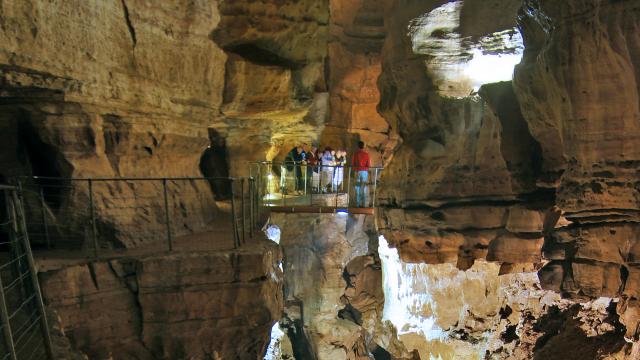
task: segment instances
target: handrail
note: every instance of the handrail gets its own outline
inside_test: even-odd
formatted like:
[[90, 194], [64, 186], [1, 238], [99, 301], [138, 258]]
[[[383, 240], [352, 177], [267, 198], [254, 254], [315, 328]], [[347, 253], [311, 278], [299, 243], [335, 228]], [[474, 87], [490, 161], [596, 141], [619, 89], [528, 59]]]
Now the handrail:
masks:
[[[290, 206], [311, 206], [316, 207], [329, 205], [336, 210], [342, 207], [355, 208], [375, 208], [375, 198], [379, 177], [384, 169], [380, 166], [372, 166], [364, 168], [360, 166], [348, 164], [329, 165], [320, 163], [312, 165], [304, 161], [256, 161], [250, 163], [250, 176], [256, 178], [259, 192], [257, 197], [259, 204], [273, 209]], [[361, 174], [363, 169], [366, 174]]]
[[[290, 165], [295, 165], [325, 167], [329, 167], [352, 168], [358, 168], [361, 166], [356, 166], [351, 164], [337, 165], [325, 165], [320, 162], [314, 165], [311, 165], [306, 162], [290, 161], [255, 161], [250, 164], [263, 165], [273, 165], [277, 166]], [[381, 166], [370, 166], [366, 169], [375, 170], [382, 170], [385, 168]]]
[[180, 177], [80, 177], [76, 178], [60, 177], [32, 176], [17, 176], [18, 179], [39, 179], [46, 180], [69, 181], [86, 181], [90, 180], [95, 181], [140, 181], [147, 180], [151, 181], [174, 180], [180, 180], [184, 181], [193, 180], [233, 180], [248, 179], [252, 177]]
[[[17, 190], [28, 198], [30, 231], [42, 243], [46, 241], [47, 248], [51, 247], [51, 239], [54, 235], [63, 246], [81, 246], [86, 250], [93, 249], [93, 256], [98, 259], [99, 241], [106, 239], [118, 240], [122, 237], [131, 240], [134, 244], [151, 245], [159, 243], [154, 236], [164, 234], [170, 252], [175, 248], [177, 238], [188, 233], [184, 229], [192, 229], [192, 234], [211, 230], [212, 222], [230, 223], [234, 236], [234, 249], [246, 241], [245, 232], [251, 237], [254, 230], [260, 228], [259, 217], [246, 207], [258, 209], [257, 205], [250, 202], [257, 201], [251, 194], [256, 193], [254, 177], [196, 177], [192, 176], [172, 177], [78, 177], [17, 176]], [[155, 188], [126, 189], [105, 191], [104, 187], [117, 184], [157, 184]], [[231, 200], [230, 219], [226, 220], [226, 208], [217, 206], [214, 202]], [[147, 224], [143, 228], [132, 226], [127, 218]], [[74, 200], [71, 206], [60, 207], [61, 201]], [[187, 206], [190, 215], [181, 215]], [[72, 193], [63, 192], [62, 188], [76, 191]], [[96, 208], [98, 200], [105, 205]], [[240, 186], [239, 181], [248, 186]]]

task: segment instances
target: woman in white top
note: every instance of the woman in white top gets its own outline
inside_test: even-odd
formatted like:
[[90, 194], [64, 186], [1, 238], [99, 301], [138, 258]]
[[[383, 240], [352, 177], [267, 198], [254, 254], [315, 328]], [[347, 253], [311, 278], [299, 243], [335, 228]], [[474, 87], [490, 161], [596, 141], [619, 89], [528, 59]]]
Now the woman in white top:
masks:
[[320, 159], [321, 163], [321, 177], [320, 181], [321, 181], [322, 192], [326, 192], [329, 187], [330, 189], [333, 179], [335, 160], [330, 148], [326, 148]]

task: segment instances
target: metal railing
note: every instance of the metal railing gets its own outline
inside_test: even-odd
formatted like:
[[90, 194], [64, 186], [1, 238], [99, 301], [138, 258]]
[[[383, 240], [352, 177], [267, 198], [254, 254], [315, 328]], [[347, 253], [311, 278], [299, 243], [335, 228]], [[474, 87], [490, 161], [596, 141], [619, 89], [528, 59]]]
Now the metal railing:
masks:
[[54, 359], [47, 321], [46, 314], [38, 281], [37, 273], [26, 230], [26, 222], [22, 200], [17, 187], [5, 185], [0, 185], [0, 204], [4, 206], [0, 210], [0, 259], [0, 329], [0, 360]]
[[[223, 249], [227, 243], [233, 248], [239, 247], [251, 237], [258, 226], [258, 207], [254, 204], [255, 182], [253, 178], [209, 178], [201, 177], [157, 178], [70, 178], [24, 177], [17, 180], [18, 190], [23, 194], [28, 233], [33, 247], [57, 250], [78, 250], [85, 255], [97, 258], [102, 254], [114, 254], [135, 250]], [[217, 189], [228, 189], [224, 192], [214, 193]]]
[[255, 179], [259, 206], [325, 206], [337, 208], [375, 208], [377, 188], [383, 167], [370, 167], [363, 171], [348, 165], [309, 165], [305, 163], [281, 162], [272, 162], [265, 161], [252, 163], [250, 170], [251, 177]]

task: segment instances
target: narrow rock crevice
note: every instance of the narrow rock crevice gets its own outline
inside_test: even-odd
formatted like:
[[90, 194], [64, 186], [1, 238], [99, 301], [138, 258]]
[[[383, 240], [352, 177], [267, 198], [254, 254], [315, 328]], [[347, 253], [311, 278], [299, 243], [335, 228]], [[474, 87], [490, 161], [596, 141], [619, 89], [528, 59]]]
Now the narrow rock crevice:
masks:
[[133, 48], [135, 49], [137, 42], [136, 32], [134, 27], [131, 21], [128, 7], [125, 0], [121, 0], [122, 5], [124, 14], [125, 21], [131, 38]]

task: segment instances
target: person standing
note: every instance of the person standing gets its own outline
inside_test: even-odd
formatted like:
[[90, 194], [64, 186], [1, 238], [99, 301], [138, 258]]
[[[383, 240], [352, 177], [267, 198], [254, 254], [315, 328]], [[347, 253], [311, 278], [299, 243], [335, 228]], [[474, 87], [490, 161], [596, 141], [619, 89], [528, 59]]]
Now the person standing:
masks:
[[296, 181], [295, 188], [297, 195], [303, 194], [305, 189], [305, 184], [304, 182], [306, 174], [303, 174], [303, 171], [306, 171], [306, 167], [302, 168], [306, 163], [306, 154], [302, 146], [297, 146], [295, 155], [294, 153], [295, 169], [295, 177]]
[[292, 173], [294, 176], [295, 191], [301, 191], [303, 186], [303, 181], [302, 173], [301, 164], [304, 159], [304, 152], [301, 146], [295, 146], [291, 151], [287, 153], [284, 162], [281, 172], [281, 184], [282, 194], [287, 194], [287, 176]]
[[310, 151], [306, 151], [307, 171], [307, 186], [310, 191], [317, 191], [319, 185], [318, 182], [318, 164], [317, 147], [312, 144]]
[[320, 158], [322, 170], [321, 171], [321, 178], [320, 180], [321, 184], [322, 192], [325, 193], [330, 190], [332, 183], [333, 179], [334, 167], [334, 157], [332, 154], [332, 148], [326, 147], [324, 152], [321, 158]]
[[333, 178], [333, 188], [335, 192], [340, 192], [342, 189], [343, 180], [344, 176], [344, 170], [343, 168], [346, 164], [346, 151], [342, 150], [337, 150], [335, 157], [335, 164], [336, 166]]
[[281, 195], [285, 195], [288, 193], [287, 184], [287, 179], [288, 173], [291, 173], [294, 169], [295, 162], [294, 158], [297, 151], [297, 147], [293, 147], [287, 154], [281, 167], [280, 180]]
[[352, 163], [356, 178], [355, 188], [356, 190], [356, 207], [365, 207], [367, 204], [367, 193], [368, 189], [367, 185], [368, 179], [368, 173], [370, 166], [370, 155], [364, 150], [365, 146], [364, 141], [358, 141], [358, 149], [353, 156]]

